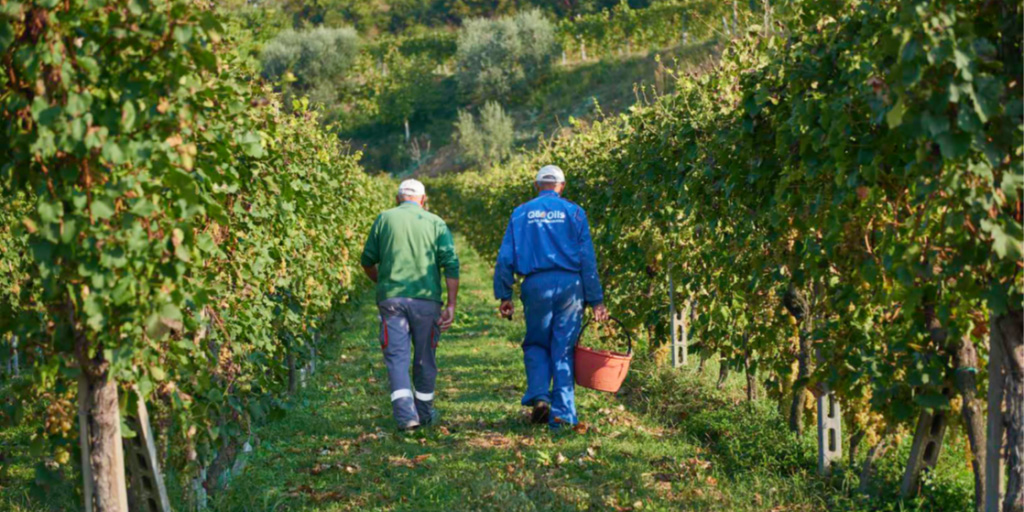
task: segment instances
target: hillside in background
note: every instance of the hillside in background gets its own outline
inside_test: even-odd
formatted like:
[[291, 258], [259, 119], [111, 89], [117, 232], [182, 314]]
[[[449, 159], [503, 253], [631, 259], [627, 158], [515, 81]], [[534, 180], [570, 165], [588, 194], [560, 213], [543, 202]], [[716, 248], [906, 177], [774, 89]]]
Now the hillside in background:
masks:
[[345, 0], [314, 2], [284, 0], [228, 5], [224, 8], [251, 36], [250, 56], [258, 61], [264, 78], [293, 100], [307, 101], [324, 112], [323, 121], [362, 155], [362, 166], [396, 175], [432, 175], [473, 167], [488, 167], [502, 162], [516, 149], [533, 149], [543, 141], [569, 132], [572, 119], [586, 124], [603, 116], [613, 116], [672, 91], [676, 72], [713, 63], [723, 40], [760, 13], [750, 10], [750, 4], [695, 1], [503, 2], [358, 2]]
[[[586, 124], [600, 118], [625, 112], [633, 105], [673, 91], [675, 82], [671, 75], [676, 64], [684, 68], [705, 65], [717, 58], [719, 49], [714, 40], [686, 46], [680, 45], [654, 51], [607, 58], [590, 62], [570, 64], [553, 70], [550, 79], [507, 107], [508, 115], [513, 119], [515, 130], [515, 146], [520, 149], [533, 149], [546, 139], [565, 136], [574, 131], [570, 121], [574, 119]], [[436, 110], [426, 112], [411, 122], [412, 141], [406, 146], [402, 129], [389, 126], [385, 123], [374, 123], [361, 126], [358, 130], [340, 132], [342, 137], [351, 141], [353, 148], [363, 151], [363, 166], [372, 169], [381, 169], [400, 174], [433, 175], [464, 169], [474, 164], [463, 157], [457, 141], [458, 133], [455, 127], [458, 110], [465, 109], [475, 113], [481, 108], [475, 105], [461, 106], [455, 102], [440, 102]], [[440, 86], [454, 97], [456, 85], [454, 78], [445, 78]]]
[[[261, 4], [280, 10], [296, 28], [319, 25], [332, 26], [353, 26], [362, 33], [373, 35], [384, 33], [398, 34], [425, 28], [452, 28], [460, 26], [465, 19], [502, 16], [533, 8], [540, 9], [552, 16], [562, 18], [597, 12], [613, 8], [621, 0], [369, 0], [269, 0]], [[633, 9], [645, 8], [653, 4], [653, 0], [632, 0], [627, 3]]]

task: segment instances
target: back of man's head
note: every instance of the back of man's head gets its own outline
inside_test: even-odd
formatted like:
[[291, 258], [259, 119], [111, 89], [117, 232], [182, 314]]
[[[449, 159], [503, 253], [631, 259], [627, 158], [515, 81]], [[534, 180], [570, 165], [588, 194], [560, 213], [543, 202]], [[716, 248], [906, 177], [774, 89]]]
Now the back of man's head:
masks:
[[544, 165], [538, 172], [535, 180], [538, 186], [552, 184], [565, 183], [565, 177], [562, 169], [554, 165]]
[[538, 190], [545, 191], [554, 190], [559, 192], [565, 187], [565, 179], [564, 172], [558, 166], [552, 165], [544, 165], [538, 172], [535, 179], [535, 183]]
[[399, 185], [397, 195], [398, 199], [404, 201], [408, 200], [413, 201], [417, 201], [425, 195], [425, 187], [422, 182], [414, 179], [406, 179]]

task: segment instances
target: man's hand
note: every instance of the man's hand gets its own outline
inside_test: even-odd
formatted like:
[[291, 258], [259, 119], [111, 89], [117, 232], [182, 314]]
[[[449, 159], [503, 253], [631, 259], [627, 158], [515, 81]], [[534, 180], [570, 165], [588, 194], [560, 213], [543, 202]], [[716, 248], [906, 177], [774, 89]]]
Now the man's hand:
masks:
[[455, 318], [455, 305], [451, 304], [446, 306], [442, 311], [440, 319], [438, 323], [441, 332], [446, 332], [452, 325]]
[[499, 308], [499, 312], [502, 317], [511, 320], [513, 319], [514, 311], [515, 310], [513, 302], [510, 300], [502, 300]]
[[378, 281], [378, 269], [376, 265], [371, 266], [363, 266], [364, 272], [367, 276], [372, 282], [377, 283]]
[[592, 307], [594, 318], [598, 323], [603, 323], [609, 320], [610, 316], [609, 312], [604, 304], [599, 304]]

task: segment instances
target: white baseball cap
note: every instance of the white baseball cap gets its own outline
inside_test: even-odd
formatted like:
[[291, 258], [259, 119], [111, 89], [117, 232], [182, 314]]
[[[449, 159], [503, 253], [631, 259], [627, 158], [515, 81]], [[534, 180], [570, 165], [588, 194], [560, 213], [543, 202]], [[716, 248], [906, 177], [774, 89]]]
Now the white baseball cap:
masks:
[[409, 179], [402, 182], [399, 186], [398, 191], [398, 195], [411, 196], [425, 196], [425, 186], [419, 181], [414, 179]]
[[539, 170], [536, 177], [536, 182], [553, 183], [564, 183], [565, 181], [564, 172], [558, 166], [552, 165], [546, 165]]

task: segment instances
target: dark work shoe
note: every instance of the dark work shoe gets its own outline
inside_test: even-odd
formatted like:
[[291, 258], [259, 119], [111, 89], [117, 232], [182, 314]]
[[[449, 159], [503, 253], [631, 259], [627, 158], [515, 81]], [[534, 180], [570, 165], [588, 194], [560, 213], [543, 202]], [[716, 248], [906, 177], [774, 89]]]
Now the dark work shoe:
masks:
[[436, 425], [439, 423], [441, 415], [437, 409], [431, 408], [429, 417], [425, 421], [421, 418], [422, 426], [426, 427]]
[[398, 426], [398, 430], [401, 432], [410, 432], [415, 430], [420, 427], [420, 423], [417, 421], [409, 421]]
[[550, 403], [543, 401], [537, 401], [534, 406], [531, 415], [530, 421], [534, 424], [544, 424], [548, 423], [550, 414]]

